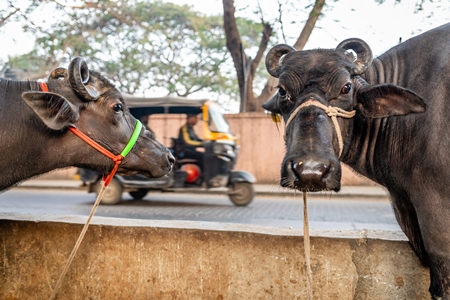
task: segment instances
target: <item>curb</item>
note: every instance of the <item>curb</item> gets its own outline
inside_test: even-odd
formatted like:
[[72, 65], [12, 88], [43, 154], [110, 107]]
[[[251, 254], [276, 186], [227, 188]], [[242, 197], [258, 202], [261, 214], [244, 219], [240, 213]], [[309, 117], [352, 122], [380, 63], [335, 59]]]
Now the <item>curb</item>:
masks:
[[[322, 192], [308, 193], [308, 198], [326, 198], [330, 199], [337, 198], [365, 198], [384, 199], [389, 198], [389, 193], [383, 188], [379, 186], [342, 186], [340, 192]], [[84, 190], [87, 188], [78, 180], [43, 180], [36, 179], [32, 180], [26, 181], [13, 188], [18, 189], [31, 189], [80, 190]], [[255, 184], [254, 187], [256, 195], [279, 196], [301, 198], [302, 193], [300, 192], [281, 187], [274, 184]], [[199, 193], [222, 194], [227, 193], [227, 188], [213, 188], [215, 189], [204, 190], [198, 189], [185, 191], [187, 190], [171, 191], [175, 193]]]

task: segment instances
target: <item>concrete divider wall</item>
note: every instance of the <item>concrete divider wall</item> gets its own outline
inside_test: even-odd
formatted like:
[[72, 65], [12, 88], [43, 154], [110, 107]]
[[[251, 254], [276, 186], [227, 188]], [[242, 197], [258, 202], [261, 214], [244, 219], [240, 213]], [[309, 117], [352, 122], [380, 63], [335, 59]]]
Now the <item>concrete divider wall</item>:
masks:
[[[172, 221], [113, 220], [98, 217], [88, 231], [61, 288], [58, 299], [296, 299], [307, 299], [304, 265], [302, 231], [294, 229], [278, 229], [244, 225]], [[422, 266], [401, 233], [377, 232], [323, 232], [311, 231], [311, 253], [315, 299], [428, 299], [428, 269]], [[54, 287], [82, 227], [85, 218], [78, 217], [37, 219], [26, 221], [29, 216], [22, 217], [0, 216], [0, 238], [2, 257], [0, 264], [0, 299], [47, 299]]]

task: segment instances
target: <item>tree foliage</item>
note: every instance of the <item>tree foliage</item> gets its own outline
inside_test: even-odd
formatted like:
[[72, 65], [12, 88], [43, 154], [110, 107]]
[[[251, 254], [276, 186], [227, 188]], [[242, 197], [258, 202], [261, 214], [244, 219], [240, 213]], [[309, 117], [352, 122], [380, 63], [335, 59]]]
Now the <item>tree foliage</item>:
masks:
[[[24, 29], [33, 33], [36, 38], [36, 45], [30, 53], [9, 59], [16, 67], [25, 66], [34, 74], [29, 78], [43, 78], [54, 68], [61, 65], [67, 65], [73, 56], [84, 56], [92, 66], [107, 73], [109, 77], [114, 79], [124, 93], [153, 95], [170, 94], [184, 96], [200, 91], [229, 95], [235, 99], [238, 90], [225, 41], [222, 16], [206, 16], [194, 11], [188, 6], [180, 6], [168, 2], [144, 0], [121, 1], [95, 0], [82, 2], [76, 6], [64, 6], [45, 2], [40, 5], [55, 5], [56, 23], [48, 21], [41, 26], [32, 26], [25, 24]], [[249, 33], [245, 40], [250, 44], [253, 37], [250, 29], [254, 23], [249, 21], [242, 21], [242, 30]]]
[[[125, 93], [153, 95], [168, 94], [187, 96], [199, 91], [225, 95], [227, 99], [242, 100], [241, 111], [256, 111], [271, 94], [272, 84], [265, 84], [267, 73], [261, 62], [272, 35], [274, 23], [279, 23], [282, 29], [281, 7], [289, 2], [279, 3], [280, 18], [271, 23], [265, 21], [261, 10], [254, 13], [260, 16], [260, 22], [234, 16], [234, 11], [228, 15], [234, 19], [232, 23], [222, 16], [206, 16], [194, 11], [188, 6], [181, 6], [159, 0], [138, 0], [122, 1], [100, 0], [82, 1], [77, 5], [67, 6], [63, 2], [26, 0], [29, 4], [26, 10], [30, 13], [40, 5], [53, 6], [54, 22], [48, 20], [42, 25], [36, 25], [32, 22], [24, 22], [24, 29], [33, 33], [36, 38], [36, 45], [30, 53], [10, 58], [10, 64], [17, 68], [26, 68], [31, 74], [30, 79], [42, 78], [57, 66], [66, 65], [74, 55], [85, 57], [90, 65], [105, 72]], [[16, 7], [10, 1], [10, 11], [19, 18]], [[260, 96], [256, 96], [253, 89], [259, 83], [258, 89], [262, 90]], [[233, 6], [234, 1], [224, 0], [224, 4], [228, 3]], [[249, 56], [246, 51], [254, 53], [253, 57]]]

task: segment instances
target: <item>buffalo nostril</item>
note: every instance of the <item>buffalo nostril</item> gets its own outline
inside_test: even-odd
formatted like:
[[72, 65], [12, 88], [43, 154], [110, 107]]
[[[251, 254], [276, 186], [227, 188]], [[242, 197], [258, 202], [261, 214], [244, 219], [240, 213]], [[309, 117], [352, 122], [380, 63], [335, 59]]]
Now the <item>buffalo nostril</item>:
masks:
[[175, 163], [175, 159], [172, 154], [169, 154], [168, 159], [171, 165], [173, 165]]
[[330, 170], [330, 163], [310, 161], [303, 162], [293, 162], [292, 168], [298, 180], [302, 182], [314, 185], [316, 184], [320, 184], [324, 177]]

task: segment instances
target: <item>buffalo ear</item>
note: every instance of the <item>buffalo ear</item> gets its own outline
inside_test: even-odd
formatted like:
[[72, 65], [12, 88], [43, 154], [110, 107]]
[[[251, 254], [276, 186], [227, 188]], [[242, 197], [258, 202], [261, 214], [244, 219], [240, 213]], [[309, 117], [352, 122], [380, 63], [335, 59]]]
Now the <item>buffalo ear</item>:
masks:
[[56, 130], [60, 130], [75, 123], [79, 118], [79, 111], [78, 107], [69, 102], [69, 101], [60, 95], [49, 92], [24, 92], [22, 95], [23, 100], [30, 106], [42, 121], [51, 129]]
[[404, 115], [412, 113], [420, 113], [426, 111], [426, 105], [423, 98], [412, 91], [392, 84], [385, 84], [373, 86], [365, 87], [357, 93], [357, 107], [364, 116], [372, 118], [379, 118], [397, 115]]

